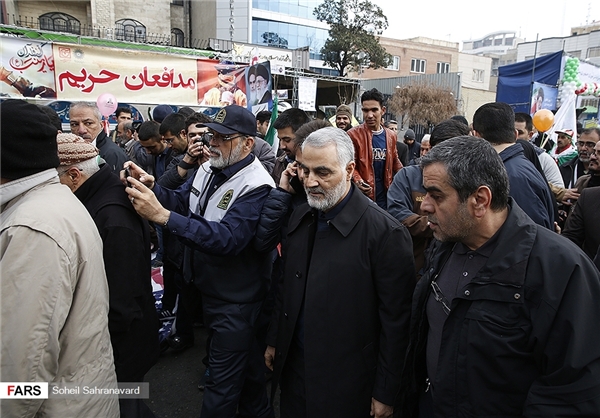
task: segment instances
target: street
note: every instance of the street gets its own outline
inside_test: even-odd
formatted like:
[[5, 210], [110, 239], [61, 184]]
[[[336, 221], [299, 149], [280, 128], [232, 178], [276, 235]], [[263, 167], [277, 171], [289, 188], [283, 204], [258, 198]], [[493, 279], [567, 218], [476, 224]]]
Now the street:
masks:
[[[180, 353], [175, 353], [169, 350], [162, 354], [157, 363], [146, 375], [146, 381], [150, 383], [150, 398], [145, 401], [157, 418], [184, 418], [199, 417], [201, 408], [203, 392], [198, 389], [197, 385], [205, 369], [202, 360], [206, 353], [205, 346], [207, 332], [205, 327], [194, 328], [195, 338], [195, 346]], [[275, 417], [279, 416], [277, 404], [276, 406]], [[270, 394], [270, 383], [266, 388]]]

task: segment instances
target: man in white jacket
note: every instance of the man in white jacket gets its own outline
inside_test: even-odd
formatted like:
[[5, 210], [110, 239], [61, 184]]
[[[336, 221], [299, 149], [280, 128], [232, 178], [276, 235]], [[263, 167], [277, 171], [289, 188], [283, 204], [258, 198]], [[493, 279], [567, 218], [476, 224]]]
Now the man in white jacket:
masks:
[[2, 417], [119, 417], [118, 396], [83, 395], [83, 386], [113, 389], [117, 386], [108, 326], [108, 290], [102, 255], [102, 242], [95, 226], [87, 211], [67, 187], [60, 184], [56, 168], [59, 164], [56, 139], [57, 130], [51, 126], [48, 117], [36, 106], [20, 100], [6, 100], [0, 104], [1, 148], [0, 197], [0, 233], [1, 355], [0, 382], [47, 382], [60, 386], [80, 387], [80, 394], [69, 397], [53, 397], [51, 389], [49, 399], [3, 399], [0, 405]]

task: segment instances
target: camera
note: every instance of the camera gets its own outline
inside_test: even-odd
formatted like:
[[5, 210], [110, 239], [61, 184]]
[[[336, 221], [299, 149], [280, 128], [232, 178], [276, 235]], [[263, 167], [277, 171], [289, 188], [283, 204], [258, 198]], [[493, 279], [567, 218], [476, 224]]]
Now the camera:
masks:
[[201, 142], [208, 147], [209, 145], [210, 139], [212, 138], [212, 134], [208, 132], [204, 132], [206, 133], [202, 133], [198, 138], [194, 140], [194, 143]]

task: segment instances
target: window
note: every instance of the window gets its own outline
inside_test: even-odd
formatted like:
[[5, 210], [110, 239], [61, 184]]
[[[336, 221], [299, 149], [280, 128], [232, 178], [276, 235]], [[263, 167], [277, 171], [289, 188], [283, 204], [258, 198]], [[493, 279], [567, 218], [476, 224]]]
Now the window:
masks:
[[180, 47], [184, 47], [184, 36], [183, 31], [177, 28], [173, 28], [171, 31], [171, 45], [174, 46]]
[[115, 22], [116, 26], [116, 40], [122, 40], [132, 42], [146, 42], [146, 27], [141, 23], [135, 20], [131, 19], [122, 19]]
[[183, 6], [184, 4], [183, 0], [172, 0], [172, 4], [175, 5]]
[[80, 21], [72, 16], [62, 13], [47, 13], [40, 16], [39, 19], [40, 29], [45, 30], [70, 33], [76, 34], [80, 34]]
[[568, 54], [574, 56], [572, 57], [581, 58], [581, 50], [577, 50], [573, 51], [567, 51]]
[[472, 80], [478, 82], [483, 82], [484, 80], [484, 70], [477, 69], [473, 69], [473, 75]]
[[597, 98], [585, 98], [585, 96], [583, 96], [581, 102], [581, 107], [586, 107], [591, 108], [589, 107], [597, 108], [599, 103], [599, 99]]
[[449, 73], [450, 65], [449, 63], [439, 62], [437, 64], [437, 68], [436, 72], [439, 74], [444, 73]]
[[592, 47], [587, 49], [587, 58], [600, 57], [600, 47]]
[[412, 59], [411, 62], [411, 72], [421, 73], [425, 73], [426, 66], [426, 62], [425, 60], [417, 59]]
[[387, 69], [392, 70], [399, 70], [400, 61], [400, 57], [396, 56], [394, 56], [393, 55], [391, 64], [387, 67]]

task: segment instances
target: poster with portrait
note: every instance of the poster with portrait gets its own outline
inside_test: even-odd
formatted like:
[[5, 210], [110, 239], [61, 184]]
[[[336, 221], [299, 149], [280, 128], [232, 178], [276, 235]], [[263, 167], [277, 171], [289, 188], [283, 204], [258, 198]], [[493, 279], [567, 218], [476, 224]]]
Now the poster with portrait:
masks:
[[0, 44], [1, 55], [0, 74], [0, 95], [4, 97], [23, 98], [38, 98], [53, 99], [57, 98], [55, 85], [54, 74], [55, 69], [52, 44], [47, 42], [42, 43], [35, 40], [6, 37], [2, 36]]
[[533, 116], [537, 111], [542, 109], [555, 110], [558, 93], [558, 88], [554, 86], [536, 82], [534, 82], [533, 85], [531, 101], [531, 108], [530, 115]]
[[198, 103], [203, 106], [222, 107], [234, 104], [245, 107], [248, 106], [247, 90], [245, 78], [245, 73], [248, 66], [237, 64], [231, 61], [203, 60], [198, 60], [197, 67]]
[[270, 110], [273, 104], [271, 70], [270, 61], [265, 61], [248, 67], [246, 73], [246, 84], [248, 87], [248, 109], [252, 111], [255, 115], [259, 112], [265, 110]]

